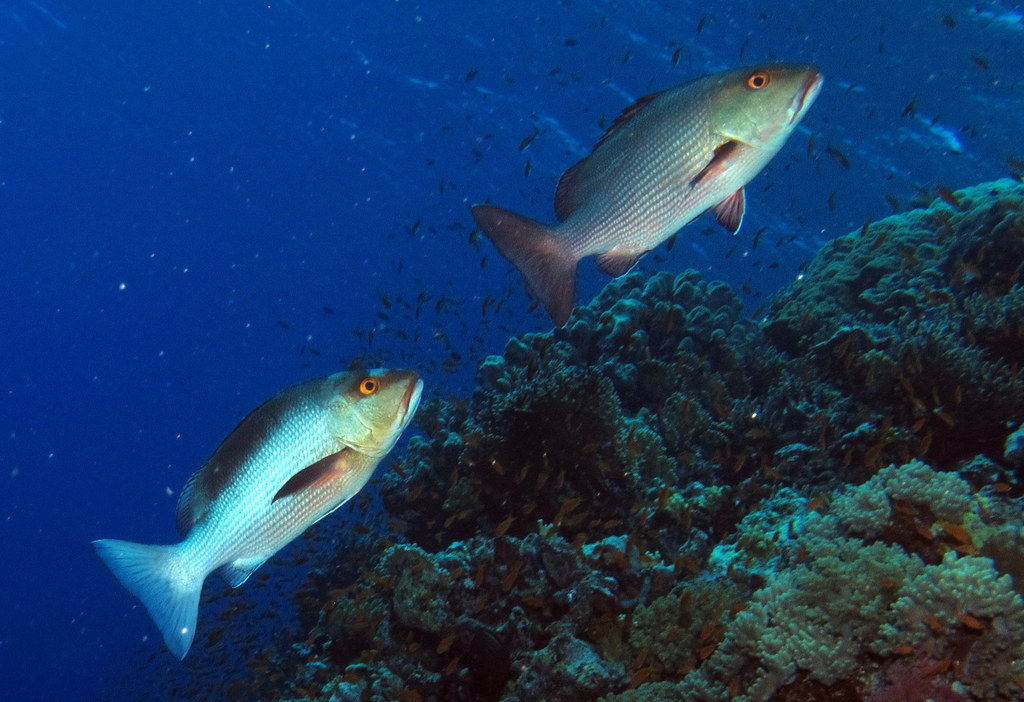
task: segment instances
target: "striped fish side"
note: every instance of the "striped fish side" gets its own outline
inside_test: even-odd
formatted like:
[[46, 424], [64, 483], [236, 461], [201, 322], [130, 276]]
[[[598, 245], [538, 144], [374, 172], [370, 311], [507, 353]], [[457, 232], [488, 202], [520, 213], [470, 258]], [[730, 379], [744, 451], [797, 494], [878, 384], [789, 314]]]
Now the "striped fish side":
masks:
[[338, 443], [329, 430], [325, 411], [306, 402], [291, 411], [281, 429], [254, 451], [245, 465], [241, 466], [236, 477], [215, 500], [205, 519], [194, 527], [181, 546], [195, 567], [208, 573], [227, 563], [260, 555], [265, 539], [261, 534], [266, 528], [259, 526], [271, 510], [273, 498], [282, 485], [297, 472], [339, 449]]

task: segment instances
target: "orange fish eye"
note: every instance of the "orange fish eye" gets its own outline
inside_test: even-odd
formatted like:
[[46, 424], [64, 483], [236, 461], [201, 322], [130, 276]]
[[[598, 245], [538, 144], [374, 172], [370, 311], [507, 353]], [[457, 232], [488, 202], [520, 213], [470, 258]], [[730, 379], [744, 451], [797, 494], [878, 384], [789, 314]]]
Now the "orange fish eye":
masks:
[[761, 89], [769, 85], [771, 79], [769, 74], [764, 71], [757, 71], [750, 75], [747, 80], [747, 84], [749, 88], [757, 90]]
[[359, 386], [359, 390], [362, 395], [367, 396], [374, 394], [379, 390], [379, 383], [375, 378], [367, 377], [362, 380]]

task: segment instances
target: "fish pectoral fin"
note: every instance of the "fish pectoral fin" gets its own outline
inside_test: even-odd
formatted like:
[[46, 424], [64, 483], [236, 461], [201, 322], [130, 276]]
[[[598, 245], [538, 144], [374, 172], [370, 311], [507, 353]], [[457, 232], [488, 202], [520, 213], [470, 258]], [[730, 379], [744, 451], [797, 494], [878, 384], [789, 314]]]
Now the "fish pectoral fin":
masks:
[[745, 192], [743, 186], [717, 205], [714, 209], [715, 214], [719, 223], [735, 235], [741, 226], [745, 210]]
[[636, 252], [612, 249], [597, 255], [596, 260], [599, 269], [610, 276], [618, 277], [628, 272], [639, 260], [647, 251]]
[[284, 498], [298, 493], [321, 484], [329, 480], [345, 467], [351, 454], [355, 453], [354, 449], [347, 447], [336, 453], [332, 454], [296, 472], [289, 480], [285, 482], [272, 499], [272, 503]]
[[735, 140], [729, 140], [716, 147], [711, 158], [705, 166], [689, 181], [688, 185], [691, 190], [704, 179], [711, 178], [721, 175], [730, 164], [729, 157], [738, 146], [739, 142]]
[[230, 587], [236, 588], [242, 585], [262, 564], [266, 562], [267, 558], [261, 558], [257, 559], [240, 559], [220, 567], [217, 571]]

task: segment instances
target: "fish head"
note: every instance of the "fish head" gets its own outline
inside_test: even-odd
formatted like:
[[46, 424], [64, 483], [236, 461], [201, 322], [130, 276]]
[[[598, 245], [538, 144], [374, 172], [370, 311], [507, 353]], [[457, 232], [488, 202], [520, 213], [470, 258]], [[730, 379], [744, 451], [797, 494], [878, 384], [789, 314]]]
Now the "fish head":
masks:
[[373, 456], [382, 456], [390, 450], [413, 417], [420, 399], [423, 383], [415, 372], [404, 370], [371, 369], [336, 373], [325, 380], [323, 401], [329, 412], [331, 431], [340, 443], [362, 453]]
[[713, 130], [726, 141], [733, 141], [774, 152], [780, 148], [820, 92], [823, 79], [816, 66], [800, 64], [767, 64], [727, 71], [708, 77], [714, 81], [708, 91], [708, 112]]

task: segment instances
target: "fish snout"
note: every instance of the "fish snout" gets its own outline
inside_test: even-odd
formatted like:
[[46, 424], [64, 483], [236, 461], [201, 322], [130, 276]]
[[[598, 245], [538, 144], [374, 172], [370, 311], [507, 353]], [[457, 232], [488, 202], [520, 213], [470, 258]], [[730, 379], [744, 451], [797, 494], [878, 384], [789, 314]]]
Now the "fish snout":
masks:
[[410, 372], [411, 377], [411, 381], [401, 403], [400, 414], [403, 424], [407, 422], [415, 412], [420, 400], [423, 388], [423, 381], [414, 373]]
[[794, 125], [800, 121], [807, 110], [815, 100], [820, 92], [823, 84], [823, 75], [815, 68], [811, 68], [809, 76], [795, 97], [789, 111], [789, 124]]

